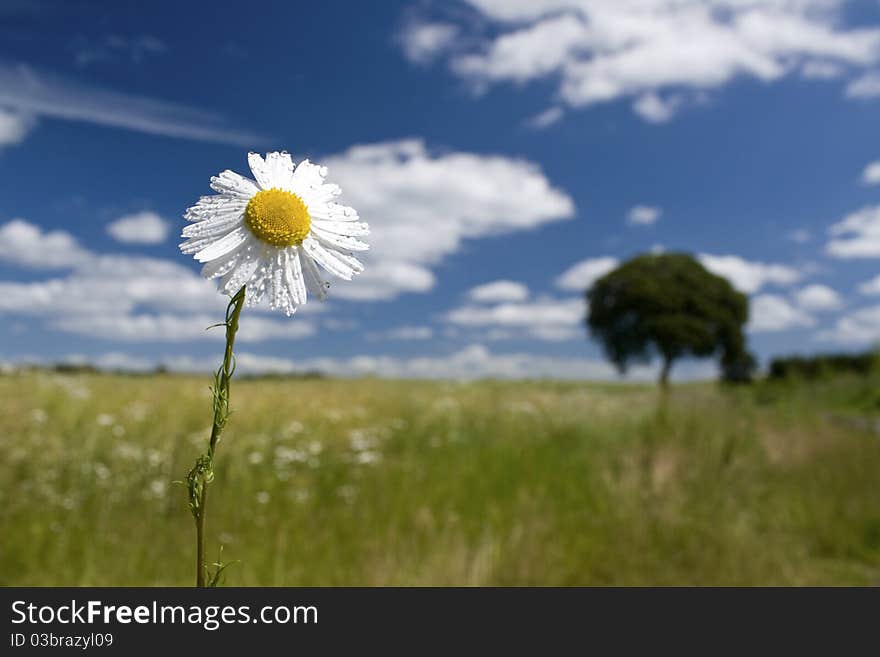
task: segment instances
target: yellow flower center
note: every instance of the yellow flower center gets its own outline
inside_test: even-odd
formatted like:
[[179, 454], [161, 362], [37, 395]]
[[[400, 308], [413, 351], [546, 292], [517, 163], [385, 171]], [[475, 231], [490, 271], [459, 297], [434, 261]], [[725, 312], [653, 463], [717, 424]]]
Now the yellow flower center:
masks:
[[244, 223], [256, 237], [262, 241], [277, 247], [287, 247], [301, 244], [309, 233], [311, 220], [308, 210], [301, 198], [295, 194], [276, 188], [260, 191], [251, 198], [244, 212]]

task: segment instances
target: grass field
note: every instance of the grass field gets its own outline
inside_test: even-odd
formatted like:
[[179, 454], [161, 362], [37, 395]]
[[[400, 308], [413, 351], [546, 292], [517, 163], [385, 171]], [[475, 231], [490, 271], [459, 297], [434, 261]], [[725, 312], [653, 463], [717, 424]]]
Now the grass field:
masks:
[[[229, 585], [471, 585], [880, 584], [880, 439], [874, 429], [880, 381], [840, 380], [829, 384], [725, 390], [711, 384], [676, 387], [664, 403], [653, 387], [538, 382], [470, 384], [363, 380], [254, 380], [233, 382], [233, 415], [219, 448], [216, 482], [211, 487], [208, 521], [209, 554], [239, 561], [226, 572]], [[194, 575], [194, 532], [183, 486], [176, 485], [201, 449], [209, 428], [210, 401], [206, 377], [83, 375], [25, 372], [0, 377], [0, 585], [191, 585]]]

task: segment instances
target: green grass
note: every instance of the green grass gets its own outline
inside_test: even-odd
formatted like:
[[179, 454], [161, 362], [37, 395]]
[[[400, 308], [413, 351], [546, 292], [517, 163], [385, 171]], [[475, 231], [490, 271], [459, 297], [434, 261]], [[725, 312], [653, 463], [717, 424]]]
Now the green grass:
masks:
[[[828, 384], [725, 390], [713, 385], [677, 386], [663, 405], [655, 388], [553, 383], [456, 383], [311, 380], [238, 380], [232, 386], [233, 415], [219, 447], [216, 481], [210, 488], [208, 519], [209, 554], [240, 561], [227, 571], [230, 585], [756, 585], [880, 584], [880, 437], [871, 432], [880, 383], [843, 380]], [[194, 577], [194, 531], [183, 486], [171, 483], [182, 478], [205, 443], [210, 424], [210, 397], [204, 377], [77, 375], [31, 372], [0, 376], [0, 585], [190, 585]]]

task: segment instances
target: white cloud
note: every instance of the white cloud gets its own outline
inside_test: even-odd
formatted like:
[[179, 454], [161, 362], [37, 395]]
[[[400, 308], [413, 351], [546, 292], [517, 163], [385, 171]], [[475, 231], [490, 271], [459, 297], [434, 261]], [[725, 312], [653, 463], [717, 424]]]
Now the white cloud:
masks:
[[27, 136], [35, 125], [35, 121], [32, 116], [18, 112], [7, 110], [0, 107], [0, 148], [21, 143]]
[[74, 42], [73, 46], [76, 64], [82, 68], [100, 62], [115, 61], [119, 59], [126, 59], [135, 64], [141, 63], [149, 56], [166, 54], [169, 49], [165, 43], [156, 37], [148, 34], [137, 35], [129, 37], [116, 34], [92, 40], [84, 37], [78, 37]]
[[73, 266], [82, 263], [89, 255], [87, 251], [81, 248], [73, 236], [63, 231], [44, 231], [38, 227], [21, 219], [14, 219], [0, 226], [0, 261], [37, 269], [48, 269]]
[[790, 232], [787, 236], [789, 240], [798, 244], [803, 244], [809, 242], [812, 238], [811, 234], [808, 230], [804, 229], [797, 229]]
[[861, 294], [872, 296], [880, 295], [880, 275], [878, 275], [873, 278], [859, 285], [858, 289]]
[[829, 233], [833, 237], [826, 245], [826, 252], [831, 256], [844, 259], [880, 257], [880, 205], [865, 207], [849, 215], [839, 222], [830, 227]]
[[430, 153], [420, 139], [355, 146], [326, 160], [334, 181], [342, 187], [346, 202], [357, 208], [360, 214], [371, 226], [371, 250], [365, 257], [367, 267], [365, 273], [336, 291], [337, 296], [355, 299], [391, 299], [404, 292], [422, 292], [433, 288], [434, 276], [430, 268], [458, 250], [464, 240], [536, 228], [547, 223], [571, 218], [574, 214], [574, 202], [565, 192], [553, 186], [535, 164], [522, 159], [462, 152]]
[[125, 243], [152, 244], [162, 243], [167, 238], [171, 225], [154, 212], [145, 211], [123, 216], [107, 225], [107, 231], [115, 240]]
[[880, 160], [869, 163], [862, 172], [861, 180], [864, 185], [880, 185]]
[[641, 205], [637, 205], [628, 211], [627, 220], [630, 225], [652, 225], [658, 221], [662, 214], [662, 210], [657, 207]]
[[[344, 286], [333, 287], [332, 295], [342, 298], [361, 301], [378, 301], [392, 299], [402, 293], [422, 293], [430, 291], [436, 283], [436, 278], [432, 272], [424, 266], [398, 260], [379, 262], [367, 255], [359, 258], [369, 263], [367, 269], [351, 282], [346, 282]], [[372, 230], [371, 238], [375, 235], [375, 230]], [[371, 239], [371, 245], [375, 244]], [[335, 284], [332, 280], [331, 286]]]
[[523, 82], [555, 72], [564, 66], [581, 47], [588, 30], [578, 17], [568, 14], [547, 17], [535, 23], [500, 35], [487, 45], [487, 51], [456, 56], [452, 63], [453, 69], [459, 74], [483, 83], [500, 80]]
[[860, 99], [871, 99], [880, 96], [880, 72], [873, 71], [865, 74], [849, 83], [846, 88], [846, 95], [851, 98]]
[[678, 95], [673, 95], [663, 98], [655, 93], [652, 92], [640, 95], [633, 103], [633, 111], [647, 122], [659, 124], [667, 122], [671, 120], [682, 103], [682, 98]]
[[804, 287], [795, 294], [795, 299], [799, 307], [808, 312], [820, 312], [831, 311], [839, 309], [843, 304], [841, 297], [835, 290], [827, 286], [819, 284], [815, 284]]
[[812, 60], [805, 63], [801, 68], [801, 74], [804, 78], [826, 80], [837, 78], [843, 75], [845, 72], [844, 68], [838, 64], [832, 62], [819, 60]]
[[787, 286], [797, 282], [802, 278], [801, 272], [789, 266], [777, 264], [771, 264], [755, 261], [749, 261], [734, 255], [723, 255], [699, 254], [699, 260], [710, 272], [728, 279], [738, 290], [747, 294], [753, 294], [769, 284], [781, 286]]
[[459, 33], [458, 27], [450, 23], [413, 21], [406, 25], [400, 35], [400, 40], [404, 53], [409, 60], [419, 64], [424, 64], [433, 60], [452, 46]]
[[806, 313], [793, 305], [785, 298], [777, 295], [763, 294], [752, 299], [750, 305], [750, 319], [747, 330], [754, 332], [770, 332], [781, 331], [812, 326], [816, 321]]
[[[669, 120], [682, 104], [682, 91], [692, 94], [721, 87], [741, 76], [769, 82], [797, 73], [812, 79], [827, 79], [835, 72], [865, 72], [880, 61], [880, 28], [846, 28], [842, 22], [846, 0], [466, 0], [481, 14], [484, 21], [461, 21], [463, 30], [448, 59], [452, 72], [481, 88], [504, 82], [523, 83], [543, 79], [558, 80], [558, 97], [570, 106], [580, 107], [621, 98], [635, 98], [634, 109], [645, 119], [656, 122]], [[489, 23], [488, 37], [479, 38], [465, 32], [467, 25]], [[864, 95], [870, 85], [863, 81], [850, 84], [849, 95]]]
[[573, 265], [557, 278], [554, 284], [561, 289], [584, 292], [599, 278], [614, 269], [618, 264], [617, 258], [606, 256], [595, 258], [589, 258]]
[[500, 280], [474, 287], [468, 293], [468, 297], [472, 300], [478, 302], [486, 302], [525, 301], [529, 296], [529, 289], [521, 283], [508, 280]]
[[415, 341], [428, 340], [432, 338], [434, 334], [433, 329], [428, 326], [402, 326], [385, 331], [369, 334], [368, 337], [372, 339], [382, 339], [404, 341]]
[[[348, 358], [315, 357], [303, 359], [292, 359], [240, 351], [237, 355], [237, 374], [291, 374], [318, 371], [332, 376], [353, 377], [369, 375], [385, 378], [470, 380], [488, 378], [513, 379], [542, 379], [655, 381], [658, 373], [657, 365], [632, 367], [626, 377], [621, 377], [610, 363], [598, 359], [546, 356], [527, 353], [494, 353], [482, 344], [472, 344], [459, 350], [446, 354], [408, 357], [359, 355]], [[168, 357], [154, 363], [149, 360], [116, 352], [87, 358], [81, 355], [65, 359], [83, 363], [88, 362], [107, 369], [130, 369], [144, 371], [161, 364], [173, 371], [207, 373], [217, 366], [216, 358]], [[684, 363], [673, 371], [673, 378], [677, 380], [709, 379], [718, 375], [714, 363]]]
[[493, 334], [496, 339], [507, 339], [526, 336], [541, 340], [554, 341], [569, 340], [584, 334], [580, 327], [586, 315], [585, 302], [581, 299], [556, 299], [544, 297], [533, 301], [521, 302], [506, 302], [491, 306], [477, 305], [466, 305], [450, 311], [446, 316], [447, 322], [464, 327], [498, 329], [503, 332]]
[[544, 129], [560, 121], [564, 116], [564, 110], [558, 106], [553, 106], [528, 119], [527, 124], [529, 126], [536, 129]]
[[[21, 219], [0, 226], [0, 261], [32, 267], [71, 269], [64, 276], [37, 281], [0, 281], [0, 314], [41, 318], [49, 328], [94, 338], [124, 341], [170, 342], [208, 339], [223, 340], [222, 331], [203, 329], [221, 319], [228, 300], [217, 292], [214, 285], [182, 265], [166, 260], [146, 257], [96, 254], [83, 249], [71, 235], [59, 231], [47, 233]], [[276, 339], [295, 339], [306, 337], [315, 331], [312, 323], [302, 318], [278, 320], [250, 312], [242, 321], [240, 338], [243, 342]], [[301, 310], [312, 312], [321, 307], [310, 303]]]
[[839, 318], [831, 329], [819, 333], [818, 338], [824, 341], [837, 342], [848, 345], [859, 344], [876, 344], [880, 338], [880, 305], [861, 309]]
[[220, 115], [157, 99], [124, 94], [81, 84], [60, 76], [38, 71], [29, 66], [0, 61], [0, 107], [23, 115], [84, 122], [158, 135], [204, 141], [236, 144], [251, 147], [266, 141], [265, 137], [229, 128]]
[[[92, 313], [61, 316], [52, 320], [51, 325], [56, 329], [96, 339], [124, 342], [172, 342], [210, 340], [222, 342], [225, 338], [222, 327], [206, 328], [218, 323], [218, 315], [174, 315], [165, 313], [153, 314], [99, 314]], [[274, 339], [279, 340], [299, 339], [313, 335], [315, 331], [313, 324], [305, 320], [273, 319], [251, 313], [241, 317], [237, 342], [256, 342]]]

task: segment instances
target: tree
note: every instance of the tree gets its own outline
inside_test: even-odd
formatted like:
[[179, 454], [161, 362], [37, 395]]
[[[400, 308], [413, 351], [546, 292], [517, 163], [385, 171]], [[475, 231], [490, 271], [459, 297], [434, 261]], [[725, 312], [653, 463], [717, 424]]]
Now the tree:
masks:
[[633, 258], [599, 279], [586, 293], [590, 311], [586, 323], [592, 335], [600, 341], [607, 356], [623, 373], [633, 361], [648, 362], [656, 353], [662, 360], [659, 383], [666, 386], [674, 361], [684, 356], [707, 357], [719, 355], [723, 378], [730, 381], [748, 381], [756, 363], [746, 349], [743, 327], [748, 319], [748, 301], [746, 296], [736, 291], [727, 280], [709, 272], [691, 255], [680, 253], [643, 255]]

